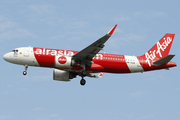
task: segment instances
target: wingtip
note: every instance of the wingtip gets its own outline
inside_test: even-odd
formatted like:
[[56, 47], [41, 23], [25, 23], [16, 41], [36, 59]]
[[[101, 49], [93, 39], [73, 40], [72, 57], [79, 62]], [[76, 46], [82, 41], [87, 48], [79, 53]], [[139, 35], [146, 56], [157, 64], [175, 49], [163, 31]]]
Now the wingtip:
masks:
[[117, 23], [108, 33], [108, 35], [112, 35], [117, 26]]

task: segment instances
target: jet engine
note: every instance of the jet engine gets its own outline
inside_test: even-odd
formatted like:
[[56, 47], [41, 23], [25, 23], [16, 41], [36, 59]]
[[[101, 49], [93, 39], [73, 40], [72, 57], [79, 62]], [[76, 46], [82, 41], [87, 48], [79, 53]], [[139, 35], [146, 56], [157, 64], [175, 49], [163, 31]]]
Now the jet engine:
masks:
[[55, 67], [60, 68], [71, 68], [71, 66], [75, 65], [75, 62], [73, 58], [69, 56], [55, 56]]
[[54, 69], [53, 74], [53, 79], [59, 81], [71, 81], [68, 79], [72, 79], [76, 77], [77, 75], [78, 74], [74, 72], [70, 72], [57, 69]]

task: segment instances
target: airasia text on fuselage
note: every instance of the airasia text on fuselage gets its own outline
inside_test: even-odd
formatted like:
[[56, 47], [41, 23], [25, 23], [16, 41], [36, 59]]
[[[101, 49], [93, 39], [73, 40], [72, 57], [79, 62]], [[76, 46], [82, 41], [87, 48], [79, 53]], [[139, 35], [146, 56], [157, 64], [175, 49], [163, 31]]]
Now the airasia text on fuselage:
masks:
[[[52, 49], [42, 48], [34, 48], [34, 53], [37, 55], [44, 55], [59, 56], [72, 56], [78, 52], [78, 51], [63, 50]], [[93, 59], [95, 58], [98, 59], [102, 60], [103, 56], [102, 54], [96, 54], [96, 55]]]

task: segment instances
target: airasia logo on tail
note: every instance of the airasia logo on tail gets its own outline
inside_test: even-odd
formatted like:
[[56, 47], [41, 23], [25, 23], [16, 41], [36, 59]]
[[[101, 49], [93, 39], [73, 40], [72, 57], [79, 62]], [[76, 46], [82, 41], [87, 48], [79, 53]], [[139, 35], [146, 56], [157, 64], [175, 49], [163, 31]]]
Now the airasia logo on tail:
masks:
[[166, 37], [168, 38], [163, 38], [164, 41], [161, 43], [158, 41], [156, 44], [157, 46], [155, 50], [151, 51], [150, 50], [148, 54], [148, 51], [145, 55], [146, 59], [146, 61], [149, 65], [150, 67], [151, 65], [151, 64], [150, 60], [154, 60], [157, 56], [162, 57], [163, 57], [162, 54], [162, 52], [166, 52], [165, 51], [168, 46], [172, 41], [172, 38], [170, 37]]
[[61, 64], [65, 64], [67, 61], [66, 57], [62, 56], [58, 58], [58, 62]]

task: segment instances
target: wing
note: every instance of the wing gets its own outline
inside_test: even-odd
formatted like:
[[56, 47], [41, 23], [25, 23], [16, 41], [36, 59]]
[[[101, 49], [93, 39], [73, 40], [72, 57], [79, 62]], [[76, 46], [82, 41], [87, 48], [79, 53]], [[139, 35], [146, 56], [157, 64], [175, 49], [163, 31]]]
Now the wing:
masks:
[[101, 50], [102, 50], [105, 45], [104, 44], [109, 38], [113, 33], [115, 29], [117, 26], [116, 24], [108, 33], [93, 43], [79, 52], [74, 55], [73, 54], [73, 58], [74, 58], [76, 62], [82, 63], [83, 61], [83, 64], [91, 64], [91, 62], [94, 56]]

